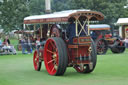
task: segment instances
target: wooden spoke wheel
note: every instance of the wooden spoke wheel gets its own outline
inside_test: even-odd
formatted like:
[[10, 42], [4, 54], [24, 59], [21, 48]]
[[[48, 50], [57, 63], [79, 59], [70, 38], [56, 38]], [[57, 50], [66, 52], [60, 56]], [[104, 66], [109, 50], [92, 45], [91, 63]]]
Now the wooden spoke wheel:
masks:
[[37, 51], [38, 50], [35, 50], [33, 58], [33, 62], [34, 68], [36, 71], [40, 71], [42, 62], [40, 59], [39, 55]]
[[53, 38], [49, 38], [46, 42], [44, 49], [44, 61], [47, 72], [51, 75], [63, 75], [66, 69], [68, 62], [68, 58], [67, 53], [66, 46], [63, 40], [59, 37], [55, 37]]
[[124, 42], [120, 42], [116, 47], [112, 47], [111, 50], [113, 53], [123, 53], [125, 50], [125, 43]]
[[104, 39], [100, 39], [96, 41], [97, 54], [102, 55], [102, 54], [106, 54], [107, 50], [108, 50], [108, 46], [106, 41]]
[[[84, 73], [91, 73], [94, 69], [96, 65], [97, 59], [96, 47], [93, 41], [92, 40], [92, 45], [91, 46], [92, 50], [90, 54], [91, 58], [91, 63], [89, 64], [85, 64], [82, 66], [83, 65], [79, 65], [74, 66], [74, 67], [77, 72]], [[81, 70], [81, 66], [84, 68], [82, 69]]]

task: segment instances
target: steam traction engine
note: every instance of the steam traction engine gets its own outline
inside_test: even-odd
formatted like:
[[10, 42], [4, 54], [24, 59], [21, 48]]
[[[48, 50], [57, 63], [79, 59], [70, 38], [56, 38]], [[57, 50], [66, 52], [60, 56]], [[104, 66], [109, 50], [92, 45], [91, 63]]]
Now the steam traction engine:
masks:
[[125, 43], [121, 40], [122, 39], [118, 37], [120, 36], [112, 36], [112, 32], [111, 34], [110, 29], [111, 29], [109, 25], [105, 24], [99, 24], [95, 25], [90, 25], [91, 36], [94, 41], [95, 41], [97, 50], [97, 54], [101, 55], [102, 54], [106, 54], [106, 53], [109, 47], [113, 53], [123, 53], [125, 50]]
[[[67, 67], [73, 67], [77, 72], [84, 73], [89, 73], [93, 71], [96, 65], [97, 56], [96, 51], [95, 45], [93, 41], [90, 36], [90, 34], [89, 23], [92, 21], [103, 20], [104, 18], [103, 14], [99, 12], [87, 10], [68, 10], [70, 11], [66, 11], [56, 12], [51, 14], [32, 16], [26, 17], [24, 20], [25, 27], [31, 24], [34, 28], [35, 30], [37, 25], [40, 26], [41, 31], [40, 32], [42, 35], [40, 37], [44, 39], [45, 38], [46, 39], [45, 42], [39, 50], [35, 50], [33, 58], [33, 63], [35, 70], [40, 71], [42, 61], [44, 61], [47, 72], [51, 75], [63, 75], [66, 70]], [[69, 29], [73, 29], [69, 31], [72, 36], [68, 36], [68, 38], [67, 39], [67, 34], [66, 27], [70, 21], [73, 25], [68, 28]], [[43, 37], [43, 35], [47, 35], [48, 36]], [[45, 31], [47, 28], [47, 32]]]

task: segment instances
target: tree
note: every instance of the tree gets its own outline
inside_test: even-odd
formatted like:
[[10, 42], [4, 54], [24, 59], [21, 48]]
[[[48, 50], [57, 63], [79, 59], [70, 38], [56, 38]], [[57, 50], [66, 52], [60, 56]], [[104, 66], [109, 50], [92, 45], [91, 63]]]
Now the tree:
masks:
[[29, 10], [31, 15], [38, 15], [46, 13], [45, 12], [45, 0], [30, 0], [29, 3]]
[[26, 2], [25, 1], [27, 0], [2, 0], [4, 1], [0, 3], [1, 4], [0, 7], [1, 12], [0, 15], [0, 22], [3, 29], [4, 27], [4, 31], [8, 32], [12, 30], [22, 28], [23, 23], [23, 19], [24, 17], [29, 15], [28, 8], [26, 6]]
[[70, 2], [69, 1], [71, 0], [51, 0], [51, 5], [53, 13], [54, 11], [58, 11], [69, 10], [70, 8]]
[[[128, 14], [128, 9], [124, 9], [124, 7], [127, 3], [126, 4], [126, 0], [51, 0], [51, 4], [52, 12], [65, 10], [80, 9], [88, 9], [101, 12], [105, 15], [105, 18], [103, 22], [102, 20], [102, 23], [111, 24], [115, 23], [119, 17], [128, 17], [127, 12]], [[5, 28], [6, 31], [8, 31], [19, 28], [22, 28], [23, 21], [24, 17], [25, 17], [29, 15], [34, 15], [45, 14], [45, 0], [2, 0], [4, 1], [0, 2], [0, 22], [2, 27]]]
[[73, 9], [90, 9], [96, 11], [102, 12], [105, 16], [104, 22], [103, 20], [102, 23], [111, 24], [115, 23], [119, 17], [123, 17], [128, 16], [126, 13], [128, 13], [126, 9], [124, 9], [124, 5], [126, 5], [125, 2], [126, 4], [126, 0], [70, 0], [70, 8]]

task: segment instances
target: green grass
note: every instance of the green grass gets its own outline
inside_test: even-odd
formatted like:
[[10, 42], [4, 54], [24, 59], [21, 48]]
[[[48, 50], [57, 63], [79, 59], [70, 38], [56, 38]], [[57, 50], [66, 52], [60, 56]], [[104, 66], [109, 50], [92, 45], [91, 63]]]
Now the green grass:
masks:
[[121, 54], [112, 54], [110, 50], [106, 55], [98, 55], [98, 58], [96, 67], [94, 71], [90, 74], [85, 74], [77, 73], [72, 67], [68, 68], [63, 76], [50, 76], [45, 69], [44, 63], [40, 72], [35, 71], [33, 67], [32, 58], [32, 54], [24, 55], [23, 55], [20, 53], [16, 55], [6, 55], [0, 56], [0, 85], [128, 85], [128, 50], [126, 50], [125, 53]]

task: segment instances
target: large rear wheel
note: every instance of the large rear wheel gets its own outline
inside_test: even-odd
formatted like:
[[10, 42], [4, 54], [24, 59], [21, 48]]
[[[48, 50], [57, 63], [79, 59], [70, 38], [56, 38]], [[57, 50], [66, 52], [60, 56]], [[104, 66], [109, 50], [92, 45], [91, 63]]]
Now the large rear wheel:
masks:
[[44, 61], [47, 72], [51, 75], [63, 75], [66, 69], [68, 62], [68, 58], [67, 53], [66, 46], [63, 40], [59, 37], [53, 37], [55, 38], [51, 38], [47, 40], [44, 48]]
[[102, 54], [106, 54], [107, 50], [108, 50], [108, 46], [106, 41], [104, 39], [100, 39], [96, 41], [96, 44], [97, 54], [102, 55]]
[[92, 50], [90, 54], [91, 60], [90, 64], [87, 64], [83, 65], [83, 69], [81, 69], [81, 65], [77, 65], [74, 67], [77, 72], [84, 73], [90, 73], [94, 70], [96, 65], [97, 59], [96, 47], [93, 41], [92, 42], [91, 48]]

